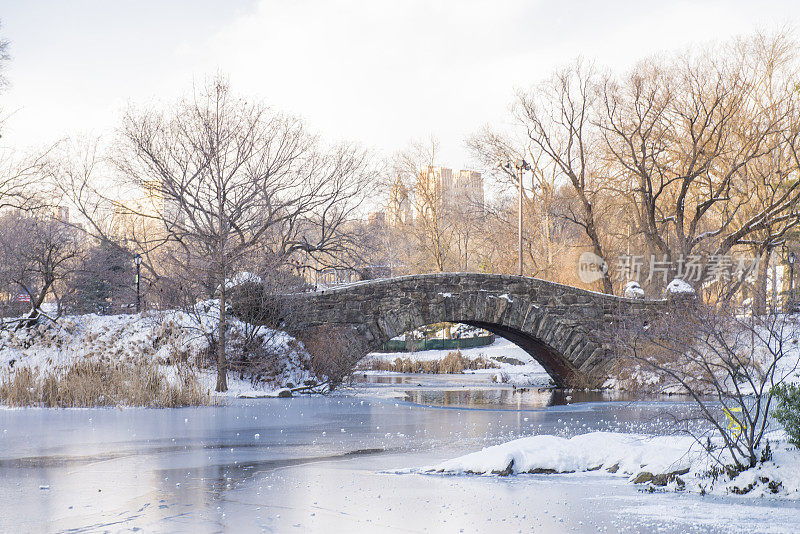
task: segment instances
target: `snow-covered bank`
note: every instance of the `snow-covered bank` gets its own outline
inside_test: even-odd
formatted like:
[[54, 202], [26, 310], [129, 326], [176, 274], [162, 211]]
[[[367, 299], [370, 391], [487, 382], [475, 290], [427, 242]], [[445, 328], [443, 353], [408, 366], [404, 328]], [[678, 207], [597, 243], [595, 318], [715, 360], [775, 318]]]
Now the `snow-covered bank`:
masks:
[[[495, 368], [479, 369], [464, 369], [463, 374], [494, 374], [496, 382], [508, 383], [520, 386], [546, 386], [550, 384], [550, 379], [545, 370], [535, 361], [531, 355], [515, 344], [498, 336], [493, 344], [487, 346], [464, 349], [460, 349], [461, 355], [470, 360], [483, 358], [492, 363]], [[370, 353], [359, 363], [359, 368], [367, 373], [384, 373], [384, 371], [369, 370], [372, 362], [392, 362], [405, 359], [421, 362], [444, 360], [454, 350], [427, 350], [414, 352]]]
[[26, 368], [40, 372], [65, 372], [78, 361], [106, 361], [124, 363], [153, 362], [169, 381], [176, 381], [180, 372], [190, 371], [195, 374], [203, 390], [214, 396], [276, 396], [282, 388], [297, 386], [320, 379], [314, 376], [309, 355], [301, 343], [287, 334], [262, 326], [249, 325], [233, 317], [229, 317], [229, 361], [244, 355], [252, 360], [254, 354], [261, 358], [257, 374], [231, 370], [228, 375], [228, 392], [221, 394], [215, 393], [216, 375], [212, 343], [219, 312], [217, 302], [212, 300], [198, 303], [193, 309], [102, 316], [94, 314], [62, 317], [54, 322], [44, 321], [33, 330], [22, 329], [18, 331], [9, 328], [0, 330], [0, 378], [9, 377], [19, 369]]
[[724, 470], [715, 469], [716, 462], [693, 438], [686, 436], [651, 436], [610, 432], [593, 432], [575, 436], [569, 439], [551, 435], [540, 435], [522, 438], [488, 448], [434, 465], [400, 472], [458, 474], [503, 475], [530, 473], [569, 473], [601, 470], [612, 476], [626, 476], [632, 482], [647, 484], [655, 488], [717, 494], [746, 494], [750, 496], [778, 496], [791, 499], [800, 499], [800, 452], [779, 435], [771, 443], [772, 459], [740, 473], [726, 474]]

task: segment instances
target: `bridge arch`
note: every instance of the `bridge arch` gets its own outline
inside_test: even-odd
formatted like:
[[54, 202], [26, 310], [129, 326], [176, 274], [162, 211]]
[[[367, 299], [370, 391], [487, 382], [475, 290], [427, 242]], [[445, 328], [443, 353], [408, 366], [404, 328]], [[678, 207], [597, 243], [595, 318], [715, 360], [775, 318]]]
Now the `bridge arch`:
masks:
[[487, 290], [481, 290], [476, 294], [441, 292], [398, 305], [394, 301], [370, 306], [369, 320], [361, 324], [348, 323], [366, 343], [367, 351], [373, 351], [393, 337], [426, 325], [443, 322], [462, 323], [482, 328], [511, 341], [530, 354], [548, 373], [558, 386], [572, 386], [582, 383], [580, 369], [574, 362], [578, 360], [578, 355], [572, 352], [593, 350], [599, 347], [590, 340], [585, 338], [579, 329], [566, 326], [557, 316], [548, 314], [544, 307], [511, 297], [508, 293], [494, 294]]

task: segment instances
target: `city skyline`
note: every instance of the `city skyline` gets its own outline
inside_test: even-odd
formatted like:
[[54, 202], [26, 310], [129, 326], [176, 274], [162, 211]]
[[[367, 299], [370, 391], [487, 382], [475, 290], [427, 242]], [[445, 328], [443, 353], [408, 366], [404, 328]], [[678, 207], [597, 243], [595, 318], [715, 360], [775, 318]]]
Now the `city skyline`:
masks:
[[472, 169], [459, 169], [454, 172], [452, 168], [441, 165], [429, 165], [420, 171], [416, 184], [411, 191], [398, 179], [389, 190], [385, 205], [378, 211], [373, 211], [368, 214], [368, 218], [371, 222], [377, 213], [386, 213], [386, 222], [394, 226], [412, 222], [416, 216], [422, 215], [441, 207], [443, 213], [463, 212], [468, 211], [473, 215], [484, 212], [485, 191], [482, 174]]

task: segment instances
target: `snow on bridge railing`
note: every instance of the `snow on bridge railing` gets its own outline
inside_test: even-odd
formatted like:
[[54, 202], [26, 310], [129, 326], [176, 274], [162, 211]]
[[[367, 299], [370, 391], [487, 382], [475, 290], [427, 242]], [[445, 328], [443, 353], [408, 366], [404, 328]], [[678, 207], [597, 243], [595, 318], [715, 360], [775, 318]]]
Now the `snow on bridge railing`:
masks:
[[666, 298], [650, 299], [639, 299], [609, 294], [533, 277], [491, 273], [459, 272], [438, 272], [436, 273], [425, 273], [377, 278], [331, 285], [321, 288], [319, 284], [299, 294], [307, 295], [340, 292], [367, 285], [373, 285], [388, 284], [416, 279], [432, 279], [456, 276], [471, 277], [505, 278], [511, 281], [520, 280], [534, 281], [535, 283], [563, 289], [591, 294], [601, 299], [607, 299], [615, 301], [658, 303], [666, 302]]

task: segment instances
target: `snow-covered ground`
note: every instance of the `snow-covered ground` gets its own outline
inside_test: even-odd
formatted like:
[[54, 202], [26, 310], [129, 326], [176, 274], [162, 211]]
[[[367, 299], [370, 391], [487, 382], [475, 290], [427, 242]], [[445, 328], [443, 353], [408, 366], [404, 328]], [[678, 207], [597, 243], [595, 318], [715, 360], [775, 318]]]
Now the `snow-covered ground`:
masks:
[[297, 385], [314, 378], [310, 369], [310, 358], [302, 344], [287, 334], [262, 326], [247, 325], [233, 317], [229, 317], [229, 346], [234, 353], [237, 343], [247, 336], [257, 340], [262, 350], [276, 356], [281, 365], [264, 381], [254, 382], [233, 372], [228, 373], [228, 391], [222, 395], [214, 392], [216, 381], [216, 369], [208, 364], [215, 356], [209, 353], [210, 342], [209, 333], [214, 332], [219, 314], [217, 300], [201, 301], [191, 310], [150, 311], [139, 314], [66, 316], [56, 320], [55, 324], [45, 320], [35, 331], [6, 329], [0, 330], [0, 377], [7, 376], [23, 366], [41, 371], [66, 370], [74, 363], [86, 359], [105, 359], [122, 362], [133, 362], [141, 359], [152, 360], [163, 372], [168, 379], [177, 378], [176, 366], [188, 362], [196, 374], [203, 389], [217, 396], [265, 396], [274, 395], [287, 385]]
[[[498, 336], [493, 344], [483, 347], [478, 347], [459, 350], [463, 356], [472, 360], [482, 357], [496, 364], [498, 368], [471, 370], [464, 370], [464, 374], [491, 374], [496, 376], [496, 381], [509, 383], [517, 385], [548, 385], [550, 381], [546, 371], [534, 360], [532, 356], [513, 343]], [[443, 349], [412, 352], [370, 353], [360, 363], [367, 364], [371, 361], [392, 362], [399, 358], [421, 361], [443, 360], [453, 349]], [[373, 374], [385, 374], [385, 371], [364, 371]]]
[[[731, 477], [723, 473], [713, 477], [708, 474], [717, 463], [691, 436], [651, 436], [610, 432], [592, 432], [575, 436], [569, 439], [552, 435], [538, 435], [518, 439], [433, 465], [412, 470], [419, 473], [506, 475], [525, 473], [565, 473], [603, 471], [612, 476], [624, 476], [638, 483], [652, 483], [667, 490], [683, 490], [706, 494], [746, 494], [750, 497], [765, 496], [777, 496], [800, 500], [800, 451], [788, 443], [783, 433], [774, 433], [771, 444], [773, 459]], [[655, 474], [661, 479], [652, 479]]]

